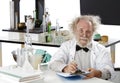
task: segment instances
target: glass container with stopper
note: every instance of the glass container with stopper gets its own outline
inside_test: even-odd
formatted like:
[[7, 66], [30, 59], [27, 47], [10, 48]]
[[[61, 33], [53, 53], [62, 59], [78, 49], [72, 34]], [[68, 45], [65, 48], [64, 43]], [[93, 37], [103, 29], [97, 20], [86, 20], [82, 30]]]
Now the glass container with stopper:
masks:
[[32, 44], [32, 39], [29, 33], [29, 28], [30, 22], [30, 18], [31, 17], [27, 16], [27, 23], [26, 21], [27, 30], [25, 36], [25, 51], [24, 49], [25, 57], [25, 61], [23, 65], [23, 68], [26, 70], [30, 69], [28, 70], [33, 70], [33, 68], [28, 59], [29, 56], [32, 56], [32, 49], [33, 51]]

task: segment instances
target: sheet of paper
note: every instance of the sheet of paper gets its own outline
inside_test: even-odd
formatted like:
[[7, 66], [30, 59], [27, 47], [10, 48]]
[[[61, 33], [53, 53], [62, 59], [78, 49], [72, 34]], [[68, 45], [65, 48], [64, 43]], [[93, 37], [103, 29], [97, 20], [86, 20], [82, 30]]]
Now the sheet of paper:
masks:
[[56, 74], [60, 76], [68, 78], [69, 77], [80, 77], [81, 79], [85, 77], [84, 75], [74, 75], [76, 74], [72, 75], [69, 73], [57, 72]]

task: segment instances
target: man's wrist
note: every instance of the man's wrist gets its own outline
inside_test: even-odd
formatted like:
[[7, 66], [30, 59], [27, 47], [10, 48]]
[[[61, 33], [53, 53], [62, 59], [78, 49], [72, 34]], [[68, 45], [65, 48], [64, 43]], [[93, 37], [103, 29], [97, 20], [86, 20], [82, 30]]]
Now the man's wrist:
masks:
[[95, 77], [101, 78], [100, 77], [102, 76], [102, 72], [100, 70], [96, 70], [96, 72]]
[[66, 72], [66, 67], [68, 66], [65, 66], [62, 70], [62, 72]]

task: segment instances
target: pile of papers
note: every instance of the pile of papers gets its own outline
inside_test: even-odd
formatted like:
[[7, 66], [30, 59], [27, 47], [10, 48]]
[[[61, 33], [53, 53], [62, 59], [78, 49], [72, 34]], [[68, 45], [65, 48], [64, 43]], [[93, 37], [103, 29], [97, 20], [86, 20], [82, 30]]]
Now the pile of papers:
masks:
[[42, 79], [42, 75], [41, 77], [42, 72], [37, 70], [33, 70], [31, 71], [22, 69], [21, 67], [17, 67], [13, 68], [9, 67], [1, 67], [0, 70], [0, 76], [7, 78], [9, 78], [19, 82], [23, 82], [32, 80], [41, 79]]

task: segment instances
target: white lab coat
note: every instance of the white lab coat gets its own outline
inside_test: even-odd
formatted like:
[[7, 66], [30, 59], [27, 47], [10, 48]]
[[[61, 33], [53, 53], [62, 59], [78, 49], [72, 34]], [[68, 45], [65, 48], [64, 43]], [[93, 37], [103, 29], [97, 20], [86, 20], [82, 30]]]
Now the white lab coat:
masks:
[[[74, 39], [67, 41], [63, 43], [59, 49], [52, 58], [49, 65], [49, 68], [56, 71], [61, 72], [64, 67], [70, 62], [73, 61], [75, 55], [76, 49], [76, 40]], [[113, 66], [110, 55], [109, 51], [102, 45], [97, 42], [93, 41], [92, 42], [92, 48], [90, 54], [91, 52], [90, 62], [91, 60], [91, 67], [102, 71], [102, 70], [106, 69], [110, 71], [111, 75], [112, 74], [114, 70], [113, 71]]]

